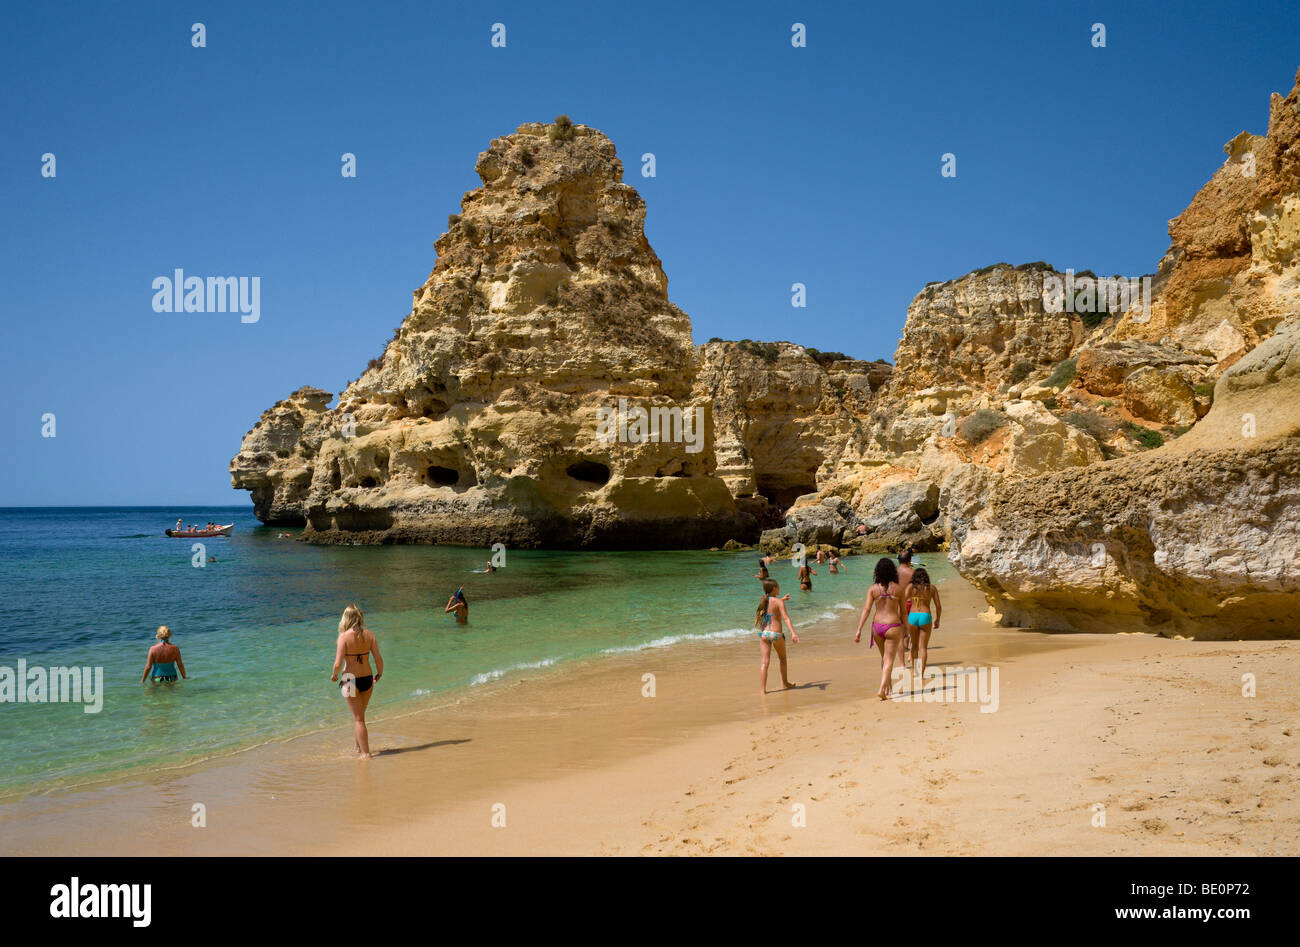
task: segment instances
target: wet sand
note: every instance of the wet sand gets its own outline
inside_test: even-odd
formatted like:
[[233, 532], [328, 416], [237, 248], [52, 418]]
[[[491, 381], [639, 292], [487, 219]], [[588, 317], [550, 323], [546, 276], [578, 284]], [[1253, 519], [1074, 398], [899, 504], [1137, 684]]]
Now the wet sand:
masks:
[[[1300, 828], [1295, 724], [1300, 717], [1300, 642], [1181, 642], [1142, 635], [1050, 635], [992, 626], [975, 591], [957, 579], [943, 585], [948, 619], [933, 640], [932, 663], [949, 669], [998, 668], [998, 709], [984, 713], [977, 702], [879, 702], [877, 652], [852, 641], [856, 611], [800, 631], [802, 643], [789, 647], [796, 690], [757, 694], [757, 640], [746, 639], [685, 649], [653, 649], [509, 680], [442, 707], [385, 719], [380, 690], [371, 714], [372, 761], [354, 760], [349, 721], [341, 705], [337, 728], [149, 778], [0, 805], [0, 852], [7, 854], [449, 854], [1295, 854]], [[1256, 678], [1257, 697], [1242, 697], [1243, 673]], [[205, 827], [193, 826], [195, 804], [204, 806]], [[654, 696], [644, 696], [646, 674], [654, 674]], [[768, 688], [780, 683], [774, 659]]]

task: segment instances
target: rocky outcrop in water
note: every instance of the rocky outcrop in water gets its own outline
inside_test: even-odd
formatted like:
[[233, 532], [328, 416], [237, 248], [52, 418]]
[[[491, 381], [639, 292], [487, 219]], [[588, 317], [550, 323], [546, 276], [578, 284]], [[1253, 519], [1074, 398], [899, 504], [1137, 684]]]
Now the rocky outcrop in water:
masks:
[[266, 411], [252, 430], [246, 433], [239, 452], [229, 465], [234, 486], [250, 491], [256, 516], [265, 523], [289, 525], [304, 525], [306, 504], [316, 456], [323, 439], [330, 434], [328, 404], [333, 397], [332, 393], [306, 385]]
[[668, 300], [666, 275], [644, 235], [645, 203], [623, 179], [613, 144], [596, 130], [559, 121], [554, 125], [529, 124], [493, 142], [476, 163], [483, 186], [467, 194], [437, 244], [438, 264], [414, 296], [413, 307], [381, 355], [340, 396], [336, 408], [304, 415], [305, 405], [281, 402], [251, 431], [231, 465], [233, 486], [251, 490], [264, 522], [306, 522], [308, 538], [318, 541], [644, 547], [710, 545], [754, 530], [715, 469], [711, 403], [693, 393], [699, 364], [686, 314]]

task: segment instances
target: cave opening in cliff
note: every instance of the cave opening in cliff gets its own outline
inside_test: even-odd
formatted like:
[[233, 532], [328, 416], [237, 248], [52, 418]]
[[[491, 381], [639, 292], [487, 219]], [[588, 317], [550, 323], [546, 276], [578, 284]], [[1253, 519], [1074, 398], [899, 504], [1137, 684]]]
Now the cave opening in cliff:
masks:
[[431, 486], [454, 486], [460, 481], [460, 474], [458, 470], [438, 465], [430, 465], [426, 472], [426, 477]]
[[795, 482], [786, 477], [776, 477], [757, 474], [756, 479], [757, 492], [776, 506], [785, 509], [791, 506], [798, 497], [807, 494], [816, 492], [816, 486], [815, 481], [803, 482]]
[[582, 482], [603, 485], [607, 483], [611, 476], [610, 468], [604, 464], [587, 460], [583, 460], [567, 466], [566, 472], [569, 477]]
[[367, 476], [362, 478], [359, 485], [363, 488], [367, 489], [371, 489], [378, 486], [378, 481], [373, 477]]

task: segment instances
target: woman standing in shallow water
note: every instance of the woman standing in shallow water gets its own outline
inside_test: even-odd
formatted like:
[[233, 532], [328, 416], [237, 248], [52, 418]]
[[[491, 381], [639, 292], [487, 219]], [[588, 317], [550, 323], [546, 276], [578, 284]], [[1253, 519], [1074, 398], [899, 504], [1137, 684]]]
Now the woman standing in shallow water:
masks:
[[871, 644], [880, 644], [882, 665], [881, 682], [877, 695], [883, 701], [890, 696], [892, 685], [892, 672], [902, 637], [902, 604], [899, 600], [900, 591], [898, 571], [891, 559], [883, 558], [876, 564], [874, 575], [875, 583], [871, 586], [861, 614], [854, 641], [860, 642], [862, 629], [873, 609]]
[[179, 648], [170, 642], [171, 634], [169, 626], [159, 626], [155, 636], [158, 643], [151, 647], [148, 653], [146, 666], [141, 679], [142, 683], [152, 676], [154, 683], [171, 683], [177, 681], [177, 668], [182, 679], [187, 678], [186, 672]]
[[[331, 681], [339, 681], [340, 670], [346, 671], [340, 684], [343, 695], [354, 718], [354, 738], [360, 759], [370, 759], [370, 753], [365, 715], [374, 684], [383, 676], [383, 662], [374, 633], [364, 627], [364, 618], [360, 609], [354, 603], [345, 609], [339, 622], [336, 652]], [[372, 653], [377, 666], [372, 676], [368, 661]]]
[[800, 641], [791, 623], [786, 606], [789, 596], [780, 596], [778, 583], [772, 579], [763, 580], [763, 595], [756, 610], [755, 626], [759, 628], [759, 635], [761, 652], [760, 679], [761, 693], [766, 694], [766, 684], [771, 652], [774, 647], [778, 656], [783, 687], [789, 689], [797, 686], [788, 680], [788, 667], [784, 632], [780, 631], [782, 623], [790, 631], [793, 643]]

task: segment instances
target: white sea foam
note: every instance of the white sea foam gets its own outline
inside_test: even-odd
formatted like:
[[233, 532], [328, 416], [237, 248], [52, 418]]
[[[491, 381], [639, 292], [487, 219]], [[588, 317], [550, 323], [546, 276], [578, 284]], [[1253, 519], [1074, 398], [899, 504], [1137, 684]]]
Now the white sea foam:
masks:
[[850, 602], [839, 602], [834, 605], [835, 610], [850, 610], [855, 608], [854, 604]]
[[614, 654], [635, 652], [666, 647], [688, 641], [702, 641], [744, 637], [756, 633], [756, 629], [734, 628], [721, 631], [702, 634], [687, 634], [667, 636], [638, 644], [604, 649], [603, 654]]
[[556, 659], [545, 659], [537, 662], [523, 662], [478, 674], [469, 682], [469, 686], [476, 686], [499, 679], [508, 674], [516, 671], [538, 669], [552, 666], [556, 663]]

